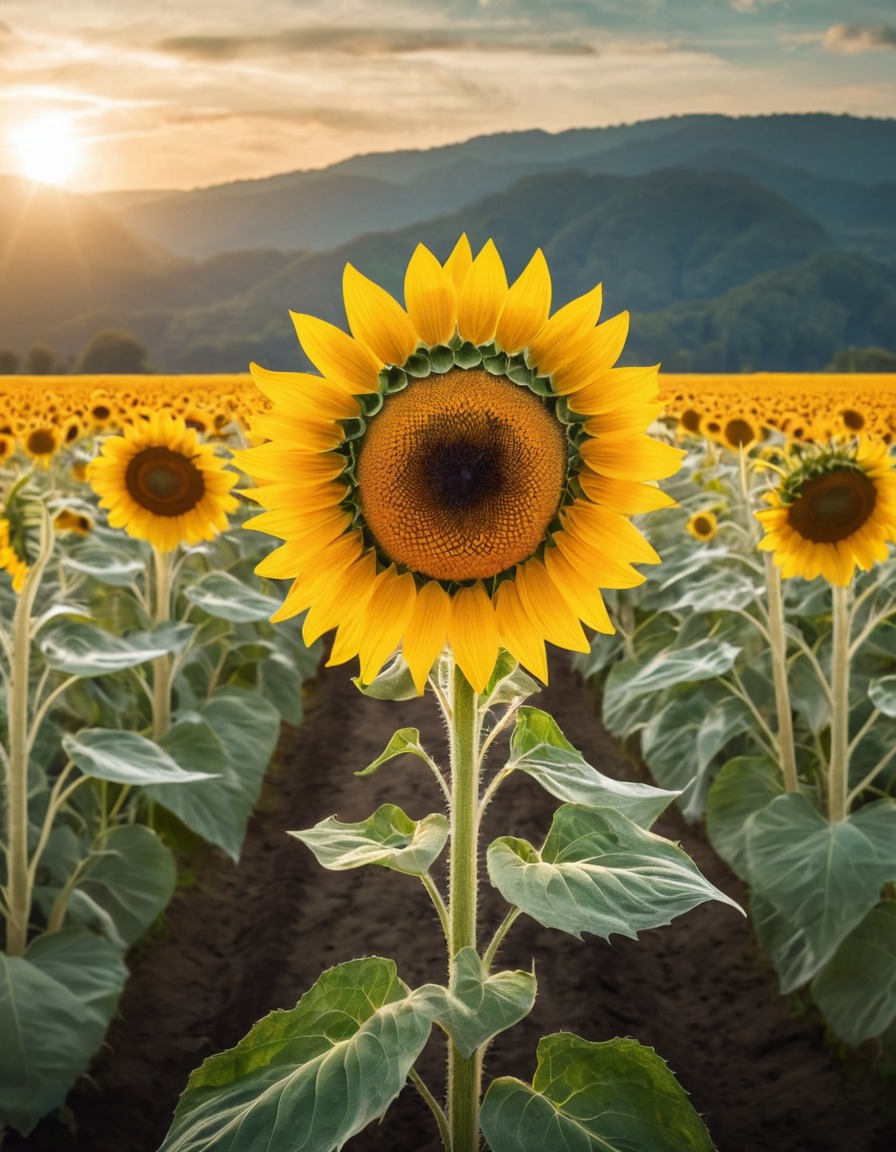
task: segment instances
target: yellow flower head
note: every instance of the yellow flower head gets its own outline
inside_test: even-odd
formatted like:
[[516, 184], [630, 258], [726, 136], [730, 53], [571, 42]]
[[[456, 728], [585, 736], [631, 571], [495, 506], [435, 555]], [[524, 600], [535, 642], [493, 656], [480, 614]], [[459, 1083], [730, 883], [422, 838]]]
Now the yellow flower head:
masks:
[[199, 443], [196, 431], [187, 427], [183, 420], [163, 410], [125, 427], [123, 435], [109, 437], [102, 443], [101, 454], [91, 461], [87, 470], [88, 479], [106, 511], [109, 526], [124, 529], [129, 535], [147, 541], [160, 552], [172, 551], [181, 543], [189, 545], [208, 540], [228, 525], [227, 514], [235, 510], [238, 502], [230, 491], [238, 476], [226, 468], [211, 446]]
[[600, 286], [550, 316], [551, 278], [540, 250], [512, 285], [491, 240], [474, 259], [465, 236], [443, 265], [421, 244], [413, 254], [404, 277], [405, 306], [349, 265], [344, 272], [344, 301], [351, 335], [310, 315], [293, 316], [299, 339], [320, 375], [251, 370], [273, 408], [251, 422], [256, 447], [235, 454], [238, 462], [258, 483], [251, 496], [268, 509], [247, 524], [285, 541], [257, 567], [261, 575], [294, 580], [277, 620], [307, 611], [303, 629], [307, 643], [336, 627], [330, 664], [360, 656], [361, 679], [368, 684], [399, 646], [419, 690], [446, 643], [474, 689], [484, 689], [502, 647], [543, 680], [547, 677], [545, 641], [581, 652], [589, 649], [582, 625], [611, 632], [600, 588], [635, 586], [644, 578], [632, 565], [660, 559], [627, 517], [673, 503], [650, 482], [678, 469], [682, 452], [645, 434], [660, 409], [656, 368], [614, 368], [627, 334], [627, 313], [599, 324]]
[[771, 553], [784, 578], [799, 576], [809, 581], [820, 575], [832, 584], [845, 587], [852, 580], [856, 566], [865, 571], [888, 557], [888, 541], [896, 539], [896, 476], [885, 445], [862, 442], [849, 446], [833, 444], [807, 451], [779, 486], [764, 498], [772, 507], [755, 512], [766, 533], [757, 547]]
[[30, 569], [26, 560], [20, 556], [12, 540], [11, 527], [10, 521], [4, 517], [0, 517], [0, 571], [5, 571], [11, 576], [13, 590], [17, 593], [21, 592]]
[[707, 510], [695, 513], [687, 520], [686, 529], [696, 540], [707, 541], [714, 537], [718, 529], [717, 518], [712, 511]]
[[55, 516], [53, 522], [54, 531], [58, 534], [68, 532], [84, 537], [88, 536], [94, 528], [94, 521], [88, 514], [69, 508], [62, 508]]

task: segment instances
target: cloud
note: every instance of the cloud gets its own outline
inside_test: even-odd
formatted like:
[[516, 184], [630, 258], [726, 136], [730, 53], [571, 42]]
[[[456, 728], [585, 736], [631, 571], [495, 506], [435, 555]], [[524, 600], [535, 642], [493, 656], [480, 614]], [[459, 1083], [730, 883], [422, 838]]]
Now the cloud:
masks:
[[849, 23], [851, 24], [838, 24], [828, 28], [824, 36], [824, 46], [831, 51], [849, 53], [858, 53], [881, 48], [896, 49], [896, 26], [883, 24], [872, 27]]
[[285, 29], [275, 34], [263, 36], [183, 36], [167, 38], [156, 43], [154, 47], [162, 53], [212, 63], [226, 63], [238, 58], [257, 56], [290, 55], [327, 51], [355, 57], [383, 57], [424, 53], [428, 51], [459, 52], [489, 52], [525, 51], [542, 55], [594, 55], [595, 49], [579, 38], [540, 37], [520, 35], [495, 36], [472, 31], [405, 28], [359, 27], [320, 27]]

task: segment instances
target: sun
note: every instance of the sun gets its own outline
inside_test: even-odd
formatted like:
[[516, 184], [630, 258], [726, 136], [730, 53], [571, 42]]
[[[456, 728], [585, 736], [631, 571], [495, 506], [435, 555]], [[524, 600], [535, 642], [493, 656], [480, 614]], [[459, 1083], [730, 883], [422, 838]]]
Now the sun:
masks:
[[72, 118], [60, 113], [48, 113], [25, 121], [10, 133], [10, 145], [15, 156], [18, 173], [28, 179], [36, 182], [55, 185], [65, 185], [77, 172], [82, 164], [83, 146]]

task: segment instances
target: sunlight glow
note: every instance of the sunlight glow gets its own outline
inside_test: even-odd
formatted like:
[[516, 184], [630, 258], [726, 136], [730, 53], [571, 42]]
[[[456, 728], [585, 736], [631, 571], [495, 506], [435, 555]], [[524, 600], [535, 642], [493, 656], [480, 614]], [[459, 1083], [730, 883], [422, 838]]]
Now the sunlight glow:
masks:
[[10, 143], [15, 156], [18, 171], [22, 176], [37, 182], [58, 185], [65, 185], [80, 168], [82, 159], [82, 145], [71, 117], [62, 114], [48, 113], [29, 120], [10, 133]]

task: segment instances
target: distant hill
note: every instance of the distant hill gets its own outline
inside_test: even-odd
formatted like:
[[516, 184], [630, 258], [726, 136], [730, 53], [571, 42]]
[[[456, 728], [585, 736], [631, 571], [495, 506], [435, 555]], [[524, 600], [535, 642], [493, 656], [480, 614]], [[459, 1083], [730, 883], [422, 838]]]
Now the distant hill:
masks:
[[[401, 298], [405, 266], [418, 241], [444, 259], [463, 231], [476, 247], [494, 237], [512, 279], [539, 246], [549, 259], [556, 307], [603, 281], [606, 316], [627, 308], [633, 316], [628, 362], [661, 360], [671, 371], [820, 370], [844, 347], [878, 346], [896, 353], [896, 121], [824, 116], [723, 117], [698, 115], [597, 130], [509, 133], [433, 150], [356, 157], [321, 172], [291, 174], [186, 193], [135, 192], [92, 198], [0, 180], [0, 343], [23, 355], [33, 343], [46, 343], [71, 361], [104, 328], [133, 333], [147, 346], [152, 369], [163, 371], [242, 371], [253, 358], [278, 369], [306, 366], [287, 312], [309, 311], [343, 325], [342, 272], [347, 261]], [[190, 245], [205, 255], [184, 255]]]
[[[240, 181], [186, 193], [109, 197], [106, 204], [134, 234], [184, 255], [204, 257], [219, 252], [258, 246], [288, 250], [324, 250], [369, 232], [400, 227], [457, 211], [492, 193], [506, 190], [522, 176], [569, 169], [635, 176], [670, 167], [709, 167], [746, 173], [777, 192], [781, 166], [800, 174], [803, 184], [819, 179], [834, 181], [848, 191], [896, 181], [896, 121], [816, 114], [749, 117], [702, 115], [669, 118], [598, 129], [577, 129], [555, 134], [539, 131], [496, 134], [434, 149], [359, 156], [321, 170], [295, 172], [260, 180]], [[889, 196], [889, 229], [896, 229], [896, 207]]]

